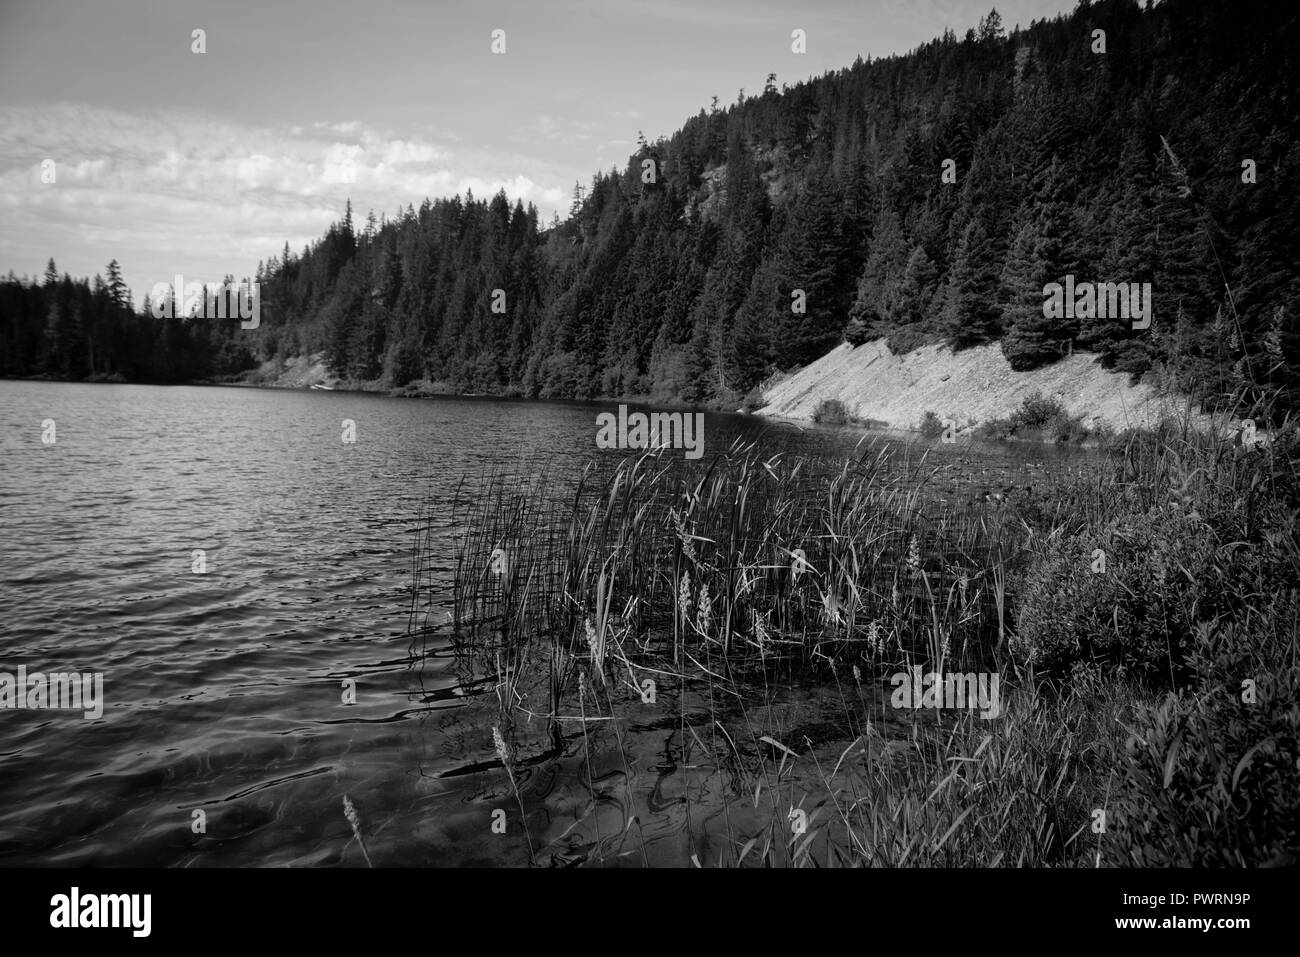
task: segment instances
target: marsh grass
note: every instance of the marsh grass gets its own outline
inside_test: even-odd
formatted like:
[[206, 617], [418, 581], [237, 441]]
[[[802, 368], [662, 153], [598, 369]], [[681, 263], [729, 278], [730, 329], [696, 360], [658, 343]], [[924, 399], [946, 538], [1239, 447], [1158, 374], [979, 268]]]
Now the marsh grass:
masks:
[[619, 461], [602, 475], [592, 468], [563, 496], [549, 494], [544, 477], [523, 488], [502, 475], [488, 478], [486, 493], [456, 501], [466, 529], [456, 560], [455, 616], [461, 633], [474, 642], [495, 640], [508, 649], [543, 636], [564, 648], [568, 659], [600, 657], [592, 675], [604, 675], [604, 658], [627, 667], [635, 657], [658, 656], [680, 667], [706, 645], [732, 668], [783, 661], [803, 666], [868, 658], [869, 644], [902, 658], [925, 650], [936, 628], [977, 658], [989, 651], [996, 624], [991, 568], [1002, 567], [1023, 544], [1024, 530], [1007, 513], [954, 502], [935, 504], [928, 487], [936, 468], [877, 447], [848, 463], [760, 455], [750, 446], [736, 446], [703, 468], [691, 469], [683, 462], [652, 453]]
[[[621, 728], [648, 679], [677, 701], [677, 757], [686, 783], [687, 859], [699, 866], [1092, 866], [1144, 863], [1262, 863], [1294, 853], [1300, 808], [1296, 636], [1300, 631], [1294, 424], [1281, 420], [1266, 443], [1247, 450], [1175, 422], [1115, 444], [1097, 463], [997, 503], [954, 494], [946, 466], [879, 443], [846, 461], [761, 455], [745, 444], [698, 464], [656, 453], [596, 460], [573, 486], [495, 474], [458, 496], [454, 642], [465, 659], [492, 664], [503, 733], [521, 716], [546, 723], [555, 752], [563, 752], [577, 727], [595, 810], [594, 755], [611, 742], [630, 780], [634, 772]], [[1004, 678], [1001, 716], [985, 721], [975, 712], [900, 712], [887, 707], [886, 676], [915, 664], [930, 670], [997, 672]], [[825, 729], [785, 722], [777, 702], [799, 687], [831, 689]], [[1234, 698], [1243, 674], [1257, 676], [1263, 699], [1248, 709]], [[1088, 567], [1095, 547], [1114, 555], [1109, 576]], [[694, 801], [719, 775], [725, 782], [696, 813]], [[626, 839], [635, 818], [617, 835], [598, 835], [596, 861], [609, 841]], [[437, 556], [417, 548], [417, 583]], [[699, 829], [722, 827], [721, 849]]]

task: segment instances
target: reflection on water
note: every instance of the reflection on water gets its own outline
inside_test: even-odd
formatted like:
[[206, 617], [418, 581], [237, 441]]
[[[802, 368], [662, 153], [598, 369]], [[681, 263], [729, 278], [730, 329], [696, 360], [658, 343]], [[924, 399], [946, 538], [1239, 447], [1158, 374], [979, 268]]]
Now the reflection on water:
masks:
[[[512, 787], [493, 751], [494, 680], [456, 660], [449, 623], [414, 641], [409, 633], [414, 533], [423, 514], [443, 548], [425, 570], [428, 599], [450, 608], [458, 518], [452, 507], [458, 484], [494, 471], [577, 473], [597, 452], [595, 414], [609, 407], [460, 399], [417, 401], [347, 393], [0, 382], [1, 528], [0, 671], [103, 671], [106, 703], [102, 721], [54, 710], [0, 710], [0, 863], [67, 865], [365, 865], [341, 805], [345, 793], [355, 805], [374, 865], [527, 863], [530, 843], [542, 865], [714, 863], [771, 820], [774, 804], [798, 806], [806, 768], [782, 771], [762, 735], [847, 742], [879, 704], [845, 697], [842, 689], [790, 688], [768, 698], [762, 715], [700, 699], [701, 689], [663, 684], [653, 706], [629, 697], [621, 722], [570, 726], [557, 737], [522, 724], [516, 740], [516, 779], [529, 817], [525, 835]], [[733, 415], [706, 419], [706, 455], [745, 435], [776, 451], [851, 450], [860, 433], [803, 430]], [[996, 485], [1010, 468], [1035, 468], [1022, 451], [991, 449], [971, 459], [970, 481]], [[754, 767], [770, 767], [769, 785], [755, 796]], [[57, 422], [56, 444], [41, 444], [41, 422]], [[342, 442], [342, 420], [356, 421], [356, 444]], [[506, 810], [505, 834], [492, 833], [496, 809]], [[1052, 464], [1053, 452], [1034, 448], [1029, 457]], [[195, 550], [203, 550], [206, 572], [193, 572]]]

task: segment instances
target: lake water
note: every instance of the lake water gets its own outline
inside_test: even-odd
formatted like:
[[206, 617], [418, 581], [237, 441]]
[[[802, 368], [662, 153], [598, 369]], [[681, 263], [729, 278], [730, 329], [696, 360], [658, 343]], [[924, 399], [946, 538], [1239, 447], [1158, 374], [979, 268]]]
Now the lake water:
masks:
[[[422, 510], [428, 511], [435, 547], [426, 601], [449, 608], [458, 518], [451, 507], [458, 482], [494, 470], [577, 472], [597, 452], [595, 414], [615, 407], [460, 398], [410, 400], [363, 394], [223, 388], [0, 382], [0, 535], [0, 670], [103, 672], [105, 707], [99, 721], [61, 710], [0, 709], [0, 863], [11, 865], [366, 865], [342, 810], [344, 794], [354, 803], [374, 866], [528, 863], [522, 830], [493, 833], [492, 812], [503, 807], [517, 824], [513, 791], [492, 754], [493, 688], [456, 659], [449, 626], [415, 643], [408, 632], [414, 536]], [[730, 798], [737, 782], [692, 750], [703, 731], [686, 733], [680, 719], [691, 705], [668, 692], [624, 727], [619, 759], [604, 760], [599, 743], [575, 734], [522, 769], [531, 842], [543, 863], [685, 863], [745, 824]], [[708, 415], [706, 456], [744, 435], [775, 451], [851, 450], [859, 433], [771, 424], [744, 416]], [[783, 726], [817, 724], [822, 688], [783, 691]], [[1036, 448], [980, 452], [995, 470], [1054, 455]], [[355, 421], [356, 443], [341, 440], [344, 419]], [[46, 419], [54, 420], [55, 442], [41, 442]], [[346, 679], [355, 683], [355, 703], [343, 702]], [[205, 572], [194, 571], [195, 550], [204, 551]]]

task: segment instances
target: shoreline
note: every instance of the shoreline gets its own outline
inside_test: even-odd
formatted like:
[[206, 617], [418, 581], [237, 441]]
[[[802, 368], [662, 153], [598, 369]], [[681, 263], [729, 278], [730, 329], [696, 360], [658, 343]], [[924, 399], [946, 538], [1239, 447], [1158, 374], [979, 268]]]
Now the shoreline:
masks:
[[[884, 338], [854, 346], [842, 343], [808, 365], [768, 379], [738, 408], [736, 400], [700, 405], [639, 395], [602, 396], [591, 398], [531, 397], [516, 393], [460, 392], [443, 383], [424, 380], [396, 387], [340, 379], [328, 373], [321, 353], [265, 362], [233, 379], [157, 382], [109, 376], [68, 380], [45, 375], [9, 378], [14, 381], [163, 386], [174, 385], [356, 393], [411, 399], [454, 398], [601, 406], [618, 402], [662, 410], [745, 415], [799, 428], [834, 427], [934, 438], [951, 425], [954, 440], [1065, 446], [1089, 450], [1103, 448], [1122, 435], [1158, 428], [1163, 421], [1191, 419], [1196, 426], [1223, 434], [1235, 431], [1232, 424], [1193, 407], [1185, 397], [1160, 394], [1152, 384], [1127, 382], [1127, 375], [1103, 369], [1091, 353], [1077, 353], [1056, 363], [1026, 372], [1011, 371], [996, 342], [955, 353], [943, 345], [928, 345], [904, 354], [892, 354]], [[1060, 439], [1043, 422], [1017, 431], [1016, 420], [1026, 400], [1055, 403], [1066, 426]], [[818, 420], [823, 407], [838, 404], [827, 421]]]

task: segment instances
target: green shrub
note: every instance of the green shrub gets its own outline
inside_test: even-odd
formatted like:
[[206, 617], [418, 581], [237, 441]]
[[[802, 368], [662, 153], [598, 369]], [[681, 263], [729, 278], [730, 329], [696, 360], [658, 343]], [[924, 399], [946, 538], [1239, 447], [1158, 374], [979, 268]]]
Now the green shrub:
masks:
[[1070, 415], [1058, 400], [1035, 393], [1025, 398], [1021, 406], [1012, 413], [1010, 417], [988, 420], [979, 427], [977, 434], [985, 438], [1004, 439], [1038, 440], [1062, 443], [1080, 443], [1093, 437], [1094, 433], [1083, 426], [1083, 416]]
[[920, 430], [922, 434], [928, 437], [935, 437], [942, 434], [945, 430], [943, 422], [935, 412], [927, 410], [920, 425]]
[[[1165, 431], [1126, 442], [1118, 470], [1091, 518], [1040, 540], [1021, 578], [1012, 655], [1063, 677], [1100, 664], [1118, 678], [1122, 670], [1148, 685], [1176, 685], [1157, 702], [1135, 704], [1115, 720], [1128, 740], [1115, 754], [1098, 807], [1106, 807], [1108, 826], [1096, 845], [1108, 865], [1145, 867], [1282, 866], [1300, 862], [1300, 536], [1295, 525], [1300, 503], [1296, 468], [1300, 439], [1293, 424], [1274, 430], [1271, 448], [1234, 452], [1212, 438]], [[1106, 550], [1106, 573], [1092, 573], [1092, 549]]]
[[742, 408], [747, 412], [752, 413], [763, 407], [766, 403], [763, 391], [759, 386], [755, 386], [746, 393], [742, 402]]
[[1023, 400], [1020, 408], [1011, 415], [1012, 430], [1045, 429], [1054, 421], [1066, 415], [1063, 405], [1055, 398], [1043, 396], [1039, 393], [1034, 393]]
[[842, 401], [835, 399], [827, 399], [820, 402], [815, 409], [813, 415], [814, 422], [821, 424], [838, 425], [851, 424], [857, 421]]
[[1052, 417], [1041, 429], [1044, 438], [1057, 443], [1081, 443], [1090, 433], [1083, 427], [1081, 417], [1071, 416], [1063, 412]]
[[921, 347], [929, 344], [935, 340], [933, 336], [923, 332], [917, 325], [898, 325], [888, 329], [886, 334], [888, 349], [892, 355], [902, 355], [910, 353]]
[[976, 434], [982, 438], [997, 439], [1006, 439], [1012, 436], [1012, 424], [1009, 418], [995, 418], [982, 422], [976, 430]]
[[[1130, 737], [1111, 806], [1110, 838], [1104, 843], [1109, 861], [1120, 866], [1185, 867], [1283, 865], [1296, 863], [1300, 845], [1300, 672], [1295, 665], [1295, 626], [1300, 609], [1295, 590], [1274, 603], [1272, 616], [1253, 616], [1248, 624], [1203, 625], [1198, 634], [1196, 660], [1200, 694], [1168, 696], [1159, 706], [1143, 710]], [[1252, 701], [1243, 700], [1245, 678], [1253, 680]], [[1278, 634], [1276, 624], [1290, 622], [1291, 635]]]
[[845, 340], [851, 345], [855, 347], [873, 339], [868, 323], [858, 316], [850, 320], [844, 331]]
[[[1038, 542], [1034, 556], [1017, 581], [1017, 633], [1010, 641], [1012, 652], [1023, 663], [1053, 674], [1065, 674], [1077, 661], [1095, 661], [1117, 666], [1146, 681], [1166, 686], [1184, 675], [1196, 616], [1211, 614], [1225, 584], [1216, 560], [1221, 549], [1216, 534], [1200, 516], [1175, 504], [1089, 525], [1076, 534], [1060, 533]], [[1096, 550], [1104, 552], [1105, 572], [1093, 571], [1100, 566]]]

